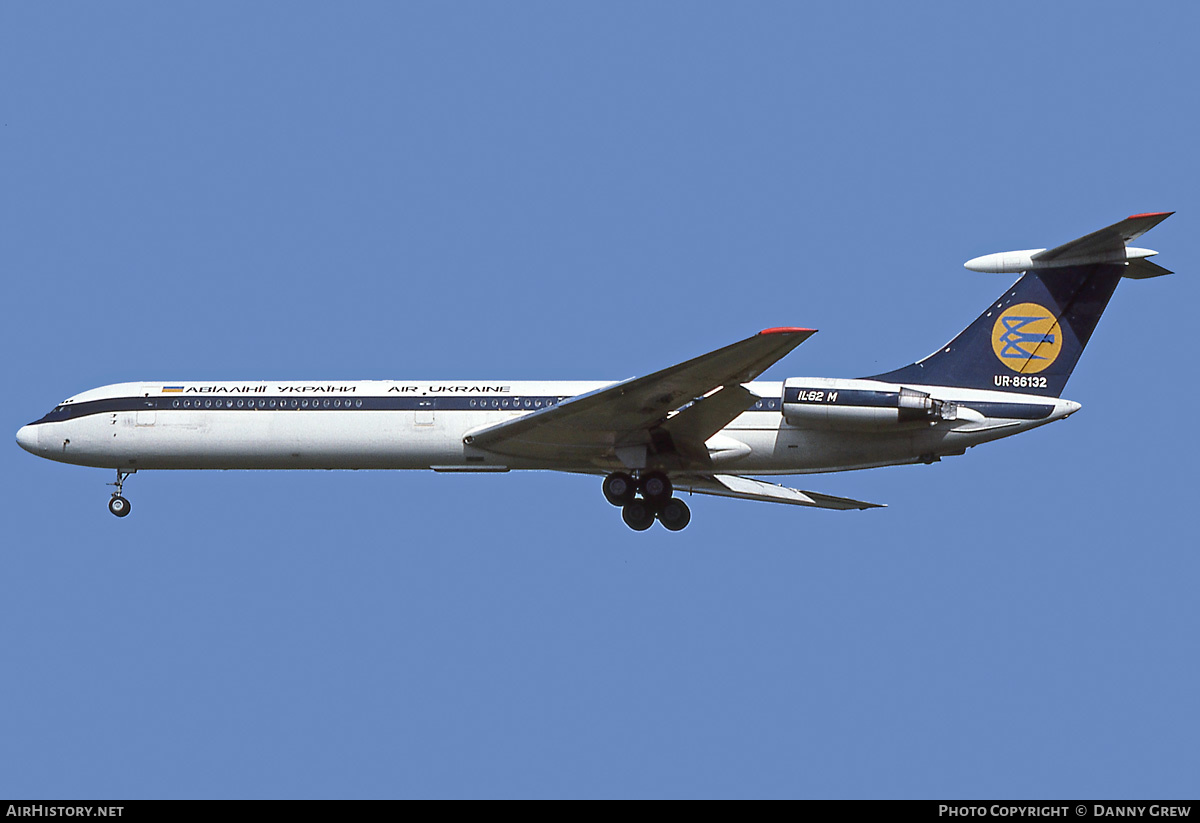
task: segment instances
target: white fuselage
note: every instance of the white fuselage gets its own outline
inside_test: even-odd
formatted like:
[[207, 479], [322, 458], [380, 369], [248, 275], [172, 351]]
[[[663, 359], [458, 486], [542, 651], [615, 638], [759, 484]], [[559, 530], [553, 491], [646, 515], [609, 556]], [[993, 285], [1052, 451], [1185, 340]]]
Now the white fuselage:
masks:
[[[464, 381], [454, 382], [403, 381], [125, 383], [98, 388], [73, 397], [18, 433], [18, 442], [30, 452], [60, 462], [126, 470], [159, 469], [429, 469], [455, 471], [538, 469], [601, 472], [623, 468], [616, 449], [606, 457], [576, 460], [568, 450], [544, 459], [517, 458], [476, 448], [463, 441], [471, 433], [603, 387], [607, 382]], [[944, 387], [910, 386], [909, 393], [934, 398], [936, 410], [898, 410], [899, 386], [868, 380], [794, 378], [785, 382], [752, 382], [745, 386], [763, 399], [707, 441], [707, 457], [676, 468], [768, 475], [814, 473], [928, 461], [1066, 417], [1080, 407], [1071, 401], [1030, 395]]]

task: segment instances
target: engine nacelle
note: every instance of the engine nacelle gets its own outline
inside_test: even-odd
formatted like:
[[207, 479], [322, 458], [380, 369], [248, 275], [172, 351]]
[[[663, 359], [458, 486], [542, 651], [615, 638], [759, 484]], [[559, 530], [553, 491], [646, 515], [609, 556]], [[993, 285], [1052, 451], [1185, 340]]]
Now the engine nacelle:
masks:
[[799, 378], [787, 380], [784, 385], [783, 414], [789, 424], [802, 428], [880, 430], [904, 428], [922, 428], [941, 421], [952, 421], [958, 419], [958, 404], [940, 400], [924, 392], [901, 387], [894, 390], [822, 385], [823, 381]]

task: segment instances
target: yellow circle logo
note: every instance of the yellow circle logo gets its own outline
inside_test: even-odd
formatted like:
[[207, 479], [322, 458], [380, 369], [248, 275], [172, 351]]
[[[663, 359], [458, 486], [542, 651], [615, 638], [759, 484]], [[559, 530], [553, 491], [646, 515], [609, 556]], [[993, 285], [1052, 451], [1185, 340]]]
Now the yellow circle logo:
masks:
[[1030, 374], [1040, 372], [1052, 365], [1062, 349], [1062, 335], [1060, 326], [1052, 313], [1040, 304], [1022, 303], [1006, 309], [997, 319], [992, 332], [992, 347], [997, 357], [1005, 366], [1019, 373]]

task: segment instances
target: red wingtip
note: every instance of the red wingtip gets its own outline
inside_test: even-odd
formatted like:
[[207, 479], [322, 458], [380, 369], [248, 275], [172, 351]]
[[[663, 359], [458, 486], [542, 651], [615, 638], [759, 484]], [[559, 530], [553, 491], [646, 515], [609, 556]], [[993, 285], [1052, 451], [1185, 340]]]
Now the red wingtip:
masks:
[[1157, 217], [1166, 217], [1176, 213], [1172, 211], [1170, 212], [1146, 213], [1131, 215], [1126, 219], [1133, 219]]
[[808, 333], [814, 333], [818, 330], [798, 327], [774, 327], [760, 331], [758, 335], [779, 334]]

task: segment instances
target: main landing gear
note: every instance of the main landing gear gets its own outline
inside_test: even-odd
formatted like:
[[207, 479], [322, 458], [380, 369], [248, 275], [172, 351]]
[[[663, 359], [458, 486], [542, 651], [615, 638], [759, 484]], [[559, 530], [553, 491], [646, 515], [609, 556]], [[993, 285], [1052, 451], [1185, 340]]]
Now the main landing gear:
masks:
[[122, 495], [123, 482], [130, 474], [135, 473], [136, 470], [125, 471], [118, 469], [116, 482], [107, 484], [116, 487], [112, 495], [108, 504], [108, 508], [111, 513], [118, 517], [125, 517], [130, 513], [131, 505]]
[[687, 526], [691, 519], [690, 509], [683, 501], [673, 496], [673, 486], [665, 473], [652, 471], [635, 478], [623, 472], [614, 472], [604, 479], [602, 489], [606, 498], [612, 505], [621, 507], [623, 520], [632, 530], [643, 531], [650, 528], [656, 519], [668, 530], [679, 531]]

